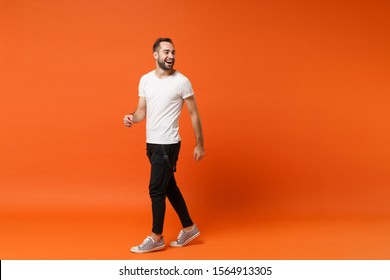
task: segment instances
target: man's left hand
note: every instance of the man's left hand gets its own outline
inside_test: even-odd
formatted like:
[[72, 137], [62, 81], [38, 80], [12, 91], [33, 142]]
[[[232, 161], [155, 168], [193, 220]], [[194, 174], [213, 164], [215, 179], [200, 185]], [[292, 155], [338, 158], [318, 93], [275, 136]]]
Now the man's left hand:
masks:
[[194, 155], [193, 153], [194, 159], [195, 161], [199, 161], [200, 160], [204, 157], [205, 153], [204, 148], [200, 146], [196, 146], [194, 150]]

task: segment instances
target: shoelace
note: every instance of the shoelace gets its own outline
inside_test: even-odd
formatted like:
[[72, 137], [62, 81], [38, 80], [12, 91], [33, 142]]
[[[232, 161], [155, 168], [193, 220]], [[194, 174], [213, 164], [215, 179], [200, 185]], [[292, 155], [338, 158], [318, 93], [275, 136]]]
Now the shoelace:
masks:
[[182, 238], [185, 233], [185, 231], [183, 230], [181, 230], [177, 239], [178, 242], [180, 242]]
[[144, 246], [151, 241], [153, 242], [153, 239], [149, 236], [146, 238], [145, 239], [141, 245], [139, 246], [142, 247]]

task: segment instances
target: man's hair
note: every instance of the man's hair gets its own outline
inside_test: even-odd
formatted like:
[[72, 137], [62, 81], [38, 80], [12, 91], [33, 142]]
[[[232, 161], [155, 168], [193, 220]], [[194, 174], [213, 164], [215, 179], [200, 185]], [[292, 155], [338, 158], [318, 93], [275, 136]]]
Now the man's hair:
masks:
[[158, 38], [153, 45], [153, 52], [157, 52], [160, 46], [160, 43], [163, 42], [168, 42], [172, 44], [173, 46], [173, 43], [171, 39], [169, 38]]

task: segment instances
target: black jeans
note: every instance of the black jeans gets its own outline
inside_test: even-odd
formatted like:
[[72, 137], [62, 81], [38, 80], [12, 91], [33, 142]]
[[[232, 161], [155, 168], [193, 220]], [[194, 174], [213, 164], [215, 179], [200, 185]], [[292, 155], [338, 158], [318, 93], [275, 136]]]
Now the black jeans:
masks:
[[177, 185], [174, 175], [180, 149], [180, 141], [179, 143], [166, 145], [152, 144], [147, 143], [147, 155], [151, 164], [151, 170], [149, 188], [149, 193], [152, 205], [152, 213], [153, 221], [152, 232], [158, 234], [162, 234], [166, 208], [166, 196], [179, 217], [180, 220], [183, 227], [187, 227], [193, 225], [184, 199]]

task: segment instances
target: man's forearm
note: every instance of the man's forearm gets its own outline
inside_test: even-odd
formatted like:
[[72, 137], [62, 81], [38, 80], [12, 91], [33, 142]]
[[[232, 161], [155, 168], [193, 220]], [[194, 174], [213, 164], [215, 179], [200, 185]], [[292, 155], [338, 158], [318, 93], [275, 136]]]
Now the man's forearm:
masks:
[[136, 123], [143, 121], [145, 117], [145, 112], [138, 110], [136, 110], [133, 114], [132, 112], [133, 118], [133, 122]]
[[201, 122], [199, 116], [196, 114], [194, 114], [191, 118], [194, 131], [196, 143], [196, 146], [202, 147], [204, 146], [204, 142], [202, 128]]

